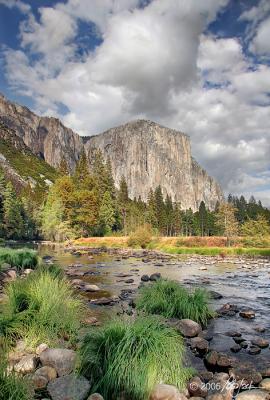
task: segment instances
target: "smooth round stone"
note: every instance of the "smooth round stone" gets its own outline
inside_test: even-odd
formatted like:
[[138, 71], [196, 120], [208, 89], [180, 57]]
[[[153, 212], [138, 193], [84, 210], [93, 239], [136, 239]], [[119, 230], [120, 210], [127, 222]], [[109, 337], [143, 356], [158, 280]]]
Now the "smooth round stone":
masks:
[[270, 392], [270, 378], [266, 378], [264, 379], [260, 382], [259, 387]]
[[258, 389], [253, 389], [251, 390], [247, 390], [238, 394], [236, 397], [236, 400], [269, 400], [270, 398], [269, 393], [266, 392], [266, 391]]
[[249, 354], [252, 355], [256, 355], [260, 353], [261, 351], [261, 349], [257, 346], [250, 346], [249, 350], [248, 351]]
[[239, 314], [242, 318], [249, 319], [254, 319], [255, 317], [255, 311], [251, 309], [244, 309], [239, 312]]
[[259, 338], [254, 338], [251, 342], [252, 344], [261, 348], [267, 348], [269, 345], [269, 341], [263, 338], [257, 337]]

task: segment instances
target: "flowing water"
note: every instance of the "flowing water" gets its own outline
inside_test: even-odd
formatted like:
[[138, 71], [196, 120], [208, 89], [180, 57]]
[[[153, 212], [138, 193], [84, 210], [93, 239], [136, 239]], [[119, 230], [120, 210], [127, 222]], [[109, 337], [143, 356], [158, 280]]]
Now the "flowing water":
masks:
[[[224, 316], [213, 320], [208, 326], [208, 330], [213, 336], [210, 347], [215, 350], [230, 353], [230, 347], [235, 344], [232, 338], [224, 334], [229, 331], [239, 331], [245, 339], [249, 341], [259, 336], [270, 340], [270, 320], [269, 316], [270, 304], [270, 260], [257, 258], [251, 259], [231, 258], [225, 259], [197, 256], [164, 259], [160, 254], [153, 258], [149, 257], [130, 257], [118, 255], [98, 254], [93, 256], [88, 254], [77, 256], [65, 251], [60, 247], [38, 246], [40, 256], [48, 255], [52, 256], [55, 262], [65, 268], [71, 266], [80, 272], [82, 276], [75, 276], [71, 279], [79, 278], [88, 283], [98, 285], [100, 292], [82, 292], [83, 296], [88, 300], [92, 315], [97, 317], [101, 321], [109, 319], [123, 308], [123, 302], [110, 306], [93, 305], [90, 301], [95, 299], [120, 295], [122, 290], [137, 289], [141, 280], [141, 276], [145, 274], [150, 275], [158, 271], [163, 278], [168, 278], [176, 280], [188, 287], [202, 287], [219, 293], [223, 296], [221, 299], [211, 300], [211, 305], [214, 310], [218, 309], [226, 303], [235, 304], [239, 309], [252, 308], [256, 313], [255, 319], [249, 320], [244, 319], [237, 313], [233, 316]], [[246, 350], [242, 350], [234, 356], [241, 360], [270, 367], [270, 349], [262, 349], [259, 355], [249, 355]], [[265, 332], [259, 334], [256, 330], [258, 326], [265, 328]], [[133, 283], [125, 283], [129, 279], [133, 279]]]

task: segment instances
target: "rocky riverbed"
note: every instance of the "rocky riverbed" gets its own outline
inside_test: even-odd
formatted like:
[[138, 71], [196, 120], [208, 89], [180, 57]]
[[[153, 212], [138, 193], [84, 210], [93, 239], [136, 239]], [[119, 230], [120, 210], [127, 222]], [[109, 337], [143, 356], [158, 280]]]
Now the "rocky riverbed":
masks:
[[[270, 399], [270, 322], [269, 317], [270, 259], [260, 258], [185, 256], [170, 256], [155, 252], [126, 250], [82, 249], [59, 249], [54, 250], [42, 247], [39, 251], [45, 262], [49, 264], [55, 262], [63, 267], [72, 284], [84, 297], [89, 307], [89, 316], [86, 322], [90, 325], [98, 325], [118, 314], [137, 315], [134, 303], [138, 289], [142, 285], [148, 285], [160, 277], [173, 279], [188, 287], [205, 287], [211, 294], [211, 306], [216, 312], [216, 316], [205, 328], [189, 320], [167, 320], [168, 324], [174, 326], [183, 336], [187, 346], [186, 365], [197, 369], [197, 376], [190, 381], [186, 393], [179, 394], [170, 392], [171, 388], [161, 387], [160, 392], [169, 390], [169, 394], [163, 397], [153, 394], [152, 399], [183, 400], [187, 398], [214, 400], [231, 400], [233, 395], [239, 400]], [[48, 375], [56, 372], [45, 369], [40, 376], [37, 372], [36, 384], [42, 384], [44, 372], [49, 383]], [[35, 362], [39, 361], [41, 368], [52, 366], [36, 354]], [[65, 377], [59, 386], [65, 388]], [[52, 399], [63, 399], [58, 397], [51, 394]], [[58, 372], [56, 381], [62, 376]], [[57, 356], [61, 357], [61, 349]]]

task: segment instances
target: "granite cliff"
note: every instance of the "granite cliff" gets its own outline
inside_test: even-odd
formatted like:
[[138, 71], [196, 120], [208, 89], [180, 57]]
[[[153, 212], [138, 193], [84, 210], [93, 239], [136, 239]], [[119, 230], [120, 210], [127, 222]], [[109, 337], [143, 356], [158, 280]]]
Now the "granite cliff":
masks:
[[27, 108], [8, 101], [5, 97], [0, 95], [0, 117], [7, 127], [12, 129], [24, 142], [31, 150], [35, 154], [42, 158], [52, 166], [57, 167], [64, 156], [72, 171], [84, 146], [90, 162], [92, 150], [96, 148], [101, 149], [105, 157], [110, 157], [115, 181], [117, 187], [122, 176], [125, 176], [129, 189], [129, 194], [131, 198], [140, 196], [145, 201], [150, 189], [161, 185], [164, 195], [169, 194], [174, 201], [180, 202], [183, 209], [191, 208], [197, 210], [201, 201], [205, 202], [206, 206], [213, 210], [217, 202], [223, 199], [222, 191], [217, 182], [206, 173], [192, 157], [189, 137], [178, 131], [166, 128], [153, 122], [145, 120], [139, 120], [114, 128], [95, 136], [83, 138], [62, 124], [58, 119], [38, 116]]
[[197, 210], [202, 199], [211, 210], [215, 207], [217, 201], [221, 201], [223, 195], [220, 187], [217, 182], [206, 173], [192, 157], [189, 137], [175, 130], [166, 128], [153, 122], [145, 120], [138, 120], [109, 130], [101, 134], [89, 138], [85, 145], [88, 155], [91, 155], [91, 148], [100, 148], [105, 156], [111, 159], [113, 173], [117, 187], [123, 174], [125, 176], [129, 189], [131, 198], [140, 196], [145, 201], [150, 189], [161, 185], [164, 195], [169, 194], [174, 201], [180, 202], [183, 209], [191, 208]]

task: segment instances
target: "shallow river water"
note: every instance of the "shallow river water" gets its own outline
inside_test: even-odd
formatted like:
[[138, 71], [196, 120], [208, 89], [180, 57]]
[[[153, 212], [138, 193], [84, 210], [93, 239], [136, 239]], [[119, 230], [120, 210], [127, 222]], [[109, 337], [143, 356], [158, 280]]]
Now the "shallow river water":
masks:
[[[244, 362], [249, 362], [254, 365], [259, 363], [261, 368], [270, 367], [270, 348], [263, 349], [259, 355], [248, 355], [248, 350], [242, 349], [238, 354], [233, 354], [230, 349], [235, 343], [232, 338], [225, 334], [229, 331], [237, 331], [241, 333], [243, 338], [249, 342], [256, 337], [262, 337], [270, 340], [270, 260], [257, 258], [231, 258], [223, 259], [215, 257], [195, 256], [164, 259], [161, 254], [151, 258], [146, 255], [138, 257], [128, 257], [124, 255], [92, 254], [74, 255], [60, 247], [38, 246], [40, 256], [51, 255], [55, 262], [65, 268], [70, 267], [80, 271], [81, 276], [70, 276], [71, 280], [78, 278], [88, 283], [98, 285], [100, 292], [81, 292], [88, 302], [92, 314], [101, 322], [112, 317], [116, 313], [127, 307], [128, 302], [117, 303], [112, 306], [104, 306], [91, 304], [91, 300], [120, 295], [122, 290], [137, 289], [141, 281], [141, 276], [145, 274], [149, 275], [159, 272], [163, 278], [173, 279], [188, 287], [203, 287], [208, 290], [217, 292], [223, 296], [219, 299], [211, 299], [211, 305], [214, 310], [218, 309], [227, 303], [235, 305], [240, 309], [251, 308], [257, 313], [254, 319], [244, 319], [237, 313], [232, 316], [222, 316], [211, 321], [207, 329], [209, 334], [213, 335], [210, 345], [211, 349], [231, 354]], [[198, 358], [195, 363], [198, 369], [204, 369], [202, 364]], [[258, 334], [257, 327], [266, 329]], [[134, 279], [133, 283], [124, 283], [129, 279]]]

